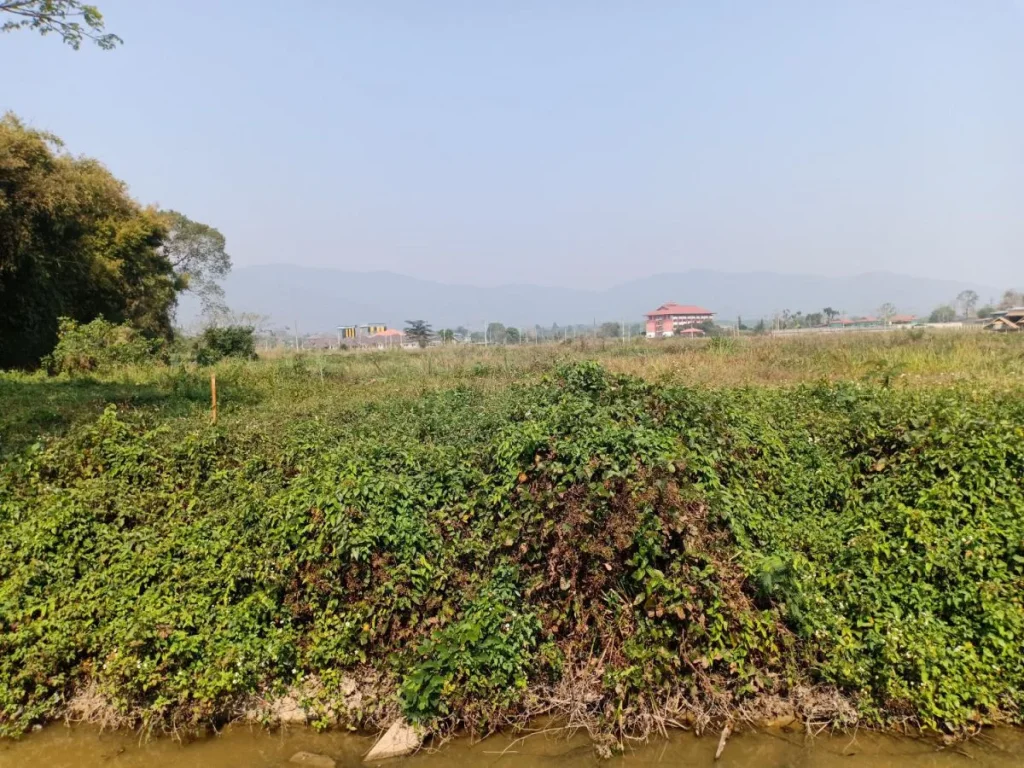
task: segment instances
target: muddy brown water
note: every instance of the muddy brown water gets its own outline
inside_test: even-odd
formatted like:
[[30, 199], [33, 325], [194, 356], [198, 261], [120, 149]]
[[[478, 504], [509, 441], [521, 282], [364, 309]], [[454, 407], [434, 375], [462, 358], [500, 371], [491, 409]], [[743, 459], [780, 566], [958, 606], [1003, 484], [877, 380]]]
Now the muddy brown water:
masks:
[[[497, 736], [474, 742], [467, 738], [453, 740], [437, 751], [424, 751], [403, 760], [386, 761], [383, 765], [416, 768], [514, 767], [519, 768], [614, 768], [633, 766], [673, 766], [731, 768], [944, 768], [949, 767], [1024, 768], [1024, 731], [995, 728], [963, 744], [943, 748], [933, 740], [891, 736], [868, 732], [808, 738], [801, 734], [778, 732], [749, 732], [733, 734], [720, 761], [713, 760], [718, 738], [679, 732], [666, 739], [654, 739], [609, 760], [599, 760], [585, 735], [570, 738], [541, 733], [518, 740], [510, 736]], [[339, 768], [362, 766], [362, 757], [373, 743], [374, 737], [344, 733], [316, 733], [302, 728], [273, 732], [243, 726], [228, 727], [218, 734], [183, 745], [169, 738], [143, 741], [131, 733], [99, 731], [90, 727], [54, 725], [15, 741], [0, 742], [0, 768], [287, 768], [294, 753], [306, 750], [331, 757]]]

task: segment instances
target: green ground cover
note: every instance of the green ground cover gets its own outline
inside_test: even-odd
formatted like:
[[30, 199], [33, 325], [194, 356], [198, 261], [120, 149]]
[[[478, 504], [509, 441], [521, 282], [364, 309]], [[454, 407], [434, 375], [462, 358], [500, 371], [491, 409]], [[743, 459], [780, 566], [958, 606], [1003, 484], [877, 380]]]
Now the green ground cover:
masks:
[[489, 728], [536, 711], [545, 691], [575, 682], [589, 687], [587, 714], [608, 731], [639, 729], [650, 712], [681, 698], [716, 712], [809, 685], [835, 687], [872, 723], [907, 721], [951, 731], [991, 719], [1018, 721], [1024, 689], [1024, 398], [1020, 380], [1024, 343], [1009, 338], [872, 338], [579, 347], [304, 356], [217, 365], [222, 417], [215, 427], [207, 420], [208, 369], [183, 366], [128, 367], [84, 377], [0, 375], [0, 732], [11, 736], [58, 714], [71, 694], [91, 683], [130, 721], [189, 729], [233, 717], [248, 698], [317, 677], [327, 693], [350, 670], [370, 667], [392, 682], [397, 705], [414, 720]]

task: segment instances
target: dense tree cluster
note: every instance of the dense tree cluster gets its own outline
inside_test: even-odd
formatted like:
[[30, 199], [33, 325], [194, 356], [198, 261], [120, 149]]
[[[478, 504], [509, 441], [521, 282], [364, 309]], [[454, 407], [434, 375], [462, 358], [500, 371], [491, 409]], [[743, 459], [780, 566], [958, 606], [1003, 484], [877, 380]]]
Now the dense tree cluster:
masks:
[[953, 302], [936, 307], [929, 316], [929, 322], [952, 322], [959, 318], [967, 319], [976, 318], [987, 318], [999, 311], [1019, 306], [1024, 306], [1024, 293], [1009, 288], [1003, 294], [998, 304], [988, 303], [978, 308], [979, 296], [974, 290], [965, 290], [960, 292]]
[[97, 161], [68, 155], [57, 137], [28, 127], [11, 114], [0, 118], [0, 366], [33, 364], [55, 346], [59, 316], [85, 322], [101, 315], [116, 323], [127, 322], [153, 338], [170, 334], [175, 294], [182, 286], [161, 246], [168, 228], [158, 211], [140, 206], [128, 194], [125, 186]]
[[220, 232], [179, 214], [142, 206], [130, 197], [125, 185], [96, 160], [70, 155], [56, 136], [28, 127], [11, 113], [0, 118], [0, 367], [33, 366], [56, 346], [59, 317], [86, 324], [100, 316], [115, 324], [128, 324], [150, 339], [170, 338], [177, 292], [188, 289], [198, 292], [207, 307], [219, 307], [221, 295], [215, 283], [231, 267]]

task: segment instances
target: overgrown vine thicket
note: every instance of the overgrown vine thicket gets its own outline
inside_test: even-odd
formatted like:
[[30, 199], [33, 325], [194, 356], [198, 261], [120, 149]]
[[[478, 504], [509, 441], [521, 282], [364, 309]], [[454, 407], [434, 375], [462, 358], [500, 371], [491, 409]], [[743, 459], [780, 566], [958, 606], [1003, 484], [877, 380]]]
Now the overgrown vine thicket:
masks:
[[761, 694], [785, 694], [806, 682], [832, 685], [851, 696], [866, 719], [910, 718], [941, 729], [992, 718], [1018, 719], [1024, 684], [1024, 400], [1009, 393], [976, 394], [964, 387], [904, 392], [868, 384], [825, 384], [784, 390], [659, 387], [585, 363], [563, 367], [542, 382], [494, 393], [458, 388], [294, 423], [286, 436], [262, 437], [257, 428], [194, 430], [108, 409], [97, 421], [25, 451], [0, 470], [0, 733], [11, 735], [56, 714], [73, 691], [93, 682], [125, 715], [152, 723], [193, 726], [230, 716], [253, 692], [286, 688], [314, 675], [330, 688], [345, 670], [367, 664], [392, 675], [407, 716], [487, 727], [529, 709], [535, 691], [588, 669], [598, 682], [590, 711], [607, 729], [628, 729], [635, 714], [673, 695], [738, 705]]

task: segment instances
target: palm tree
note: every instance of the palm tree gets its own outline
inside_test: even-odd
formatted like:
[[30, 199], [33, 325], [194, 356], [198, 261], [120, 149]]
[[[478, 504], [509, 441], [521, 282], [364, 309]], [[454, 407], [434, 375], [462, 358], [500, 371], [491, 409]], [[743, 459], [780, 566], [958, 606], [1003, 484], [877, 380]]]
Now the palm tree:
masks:
[[455, 331], [451, 329], [446, 329], [439, 330], [437, 335], [440, 340], [443, 344], [447, 344], [453, 342], [455, 339]]
[[827, 324], [831, 324], [832, 320], [840, 314], [840, 313], [831, 307], [827, 305], [822, 311], [826, 318]]
[[426, 347], [433, 336], [433, 332], [430, 325], [425, 320], [416, 320], [412, 321], [406, 320], [405, 336], [416, 343], [422, 348]]

